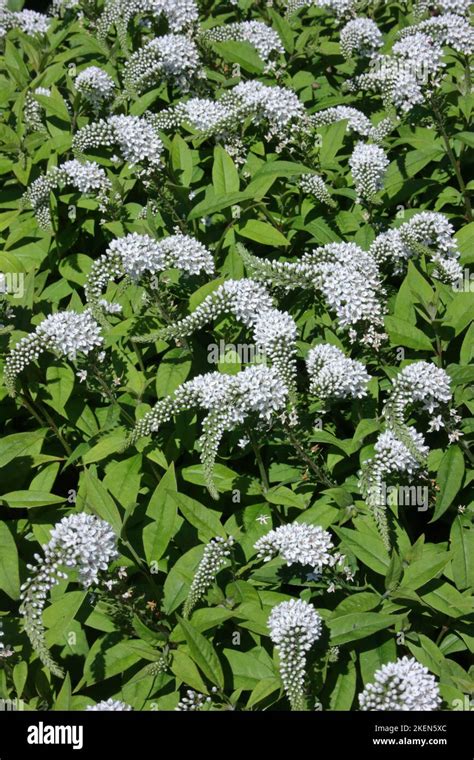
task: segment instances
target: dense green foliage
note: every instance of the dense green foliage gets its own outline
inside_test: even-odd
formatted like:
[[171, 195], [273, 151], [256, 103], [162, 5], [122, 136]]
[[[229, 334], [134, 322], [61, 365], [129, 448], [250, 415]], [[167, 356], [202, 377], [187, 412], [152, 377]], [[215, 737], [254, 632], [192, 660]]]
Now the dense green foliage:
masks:
[[[80, 709], [113, 696], [140, 710], [173, 710], [188, 688], [212, 697], [204, 709], [289, 710], [267, 621], [273, 607], [293, 597], [309, 601], [323, 618], [323, 633], [308, 654], [305, 689], [307, 709], [357, 710], [357, 696], [381, 665], [410, 654], [437, 676], [444, 709], [456, 709], [472, 690], [474, 546], [471, 437], [474, 420], [474, 298], [467, 268], [473, 259], [474, 227], [468, 199], [473, 140], [468, 128], [474, 101], [470, 88], [469, 59], [445, 46], [443, 82], [408, 114], [397, 113], [379, 95], [347, 90], [347, 81], [364, 70], [363, 59], [342, 57], [339, 41], [340, 22], [324, 9], [311, 7], [286, 16], [283, 3], [198, 1], [200, 30], [243, 20], [261, 20], [278, 32], [284, 49], [269, 68], [248, 41], [196, 39], [203, 75], [189, 80], [190, 94], [160, 75], [140, 93], [124, 85], [127, 60], [149, 38], [169, 32], [165, 16], [144, 25], [139, 14], [118, 35], [114, 24], [101, 38], [95, 26], [103, 5], [98, 0], [53, 17], [46, 35], [29, 35], [13, 25], [4, 38], [0, 67], [1, 272], [8, 273], [6, 293], [1, 300], [0, 361], [51, 313], [86, 309], [85, 285], [92, 265], [112, 241], [133, 232], [159, 240], [178, 231], [196, 238], [211, 252], [216, 272], [189, 274], [174, 267], [144, 281], [118, 279], [104, 288], [108, 301], [121, 304], [121, 313], [98, 313], [104, 350], [71, 360], [48, 349], [18, 373], [14, 394], [0, 384], [0, 618], [10, 656], [0, 658], [0, 698], [24, 698], [26, 709]], [[211, 498], [201, 454], [203, 413], [192, 406], [171, 418], [158, 431], [127, 446], [131, 429], [154, 405], [196, 375], [216, 371], [234, 375], [246, 366], [240, 348], [254, 344], [250, 329], [227, 313], [182, 340], [165, 339], [156, 332], [190, 313], [226, 280], [248, 278], [257, 261], [297, 262], [304, 252], [331, 243], [355, 243], [366, 252], [378, 234], [406, 223], [419, 211], [442, 212], [455, 228], [464, 280], [454, 286], [437, 278], [428, 248], [421, 248], [400, 271], [382, 266], [387, 340], [375, 347], [348, 337], [324, 298], [312, 288], [269, 288], [279, 309], [290, 313], [297, 326], [297, 425], [289, 412], [262, 426], [253, 415], [222, 437], [212, 473], [219, 500]], [[151, 115], [196, 96], [217, 100], [239, 82], [253, 79], [293, 90], [307, 113], [342, 105], [360, 109], [375, 125], [390, 116], [394, 124], [379, 143], [390, 161], [381, 188], [371, 202], [359, 202], [348, 162], [360, 137], [341, 120], [279, 144], [251, 117], [233, 125], [232, 140], [214, 139], [185, 123], [157, 131], [163, 144], [162, 167], [143, 175], [108, 148], [73, 153], [73, 136], [85, 126], [111, 114]], [[392, 541], [385, 542], [360, 487], [359, 474], [386, 422], [381, 413], [396, 373], [412, 361], [428, 361], [449, 373], [458, 425], [428, 430], [426, 413], [415, 409], [408, 421], [427, 437], [427, 470], [411, 483], [426, 489], [426, 503], [387, 506]], [[43, 614], [47, 646], [66, 672], [65, 679], [53, 675], [39, 658], [23, 628], [19, 590], [54, 525], [66, 515], [84, 510], [108, 522], [118, 537], [118, 555], [97, 585], [84, 590], [73, 573], [52, 589]], [[264, 564], [253, 545], [271, 529], [294, 521], [327, 528], [354, 577], [329, 579], [277, 557]], [[365, 365], [371, 377], [365, 397], [321, 400], [309, 393], [305, 359], [311, 346], [332, 343]], [[104, 212], [97, 197], [63, 184], [49, 195], [52, 227], [45, 230], [23, 195], [39, 176], [74, 157], [99, 163], [113, 188]], [[186, 617], [183, 608], [206, 544], [217, 536], [235, 541], [213, 584]], [[416, 22], [410, 2], [366, 3], [359, 14], [375, 19], [389, 52], [399, 30]], [[101, 67], [115, 82], [115, 99], [94, 109], [75, 87], [75, 76], [90, 65]], [[300, 176], [314, 171], [323, 177], [331, 199], [326, 205], [300, 188]], [[226, 345], [215, 364], [210, 356], [213, 347]], [[39, 121], [31, 122], [31, 98]], [[32, 94], [37, 87], [47, 88], [50, 94]]]

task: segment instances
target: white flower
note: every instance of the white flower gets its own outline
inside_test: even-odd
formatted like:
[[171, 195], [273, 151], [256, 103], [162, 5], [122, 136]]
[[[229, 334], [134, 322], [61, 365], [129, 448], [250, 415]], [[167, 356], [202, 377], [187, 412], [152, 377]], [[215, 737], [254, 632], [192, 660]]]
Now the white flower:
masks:
[[132, 55], [125, 64], [124, 75], [124, 80], [126, 87], [139, 93], [143, 92], [149, 87], [157, 86], [164, 79], [168, 79], [175, 83], [184, 91], [188, 91], [193, 78], [204, 76], [199, 59], [199, 52], [194, 42], [187, 35], [170, 34], [154, 38]]
[[21, 600], [20, 613], [24, 619], [24, 627], [33, 647], [42, 661], [55, 675], [63, 676], [63, 671], [52, 658], [45, 641], [45, 633], [42, 621], [42, 614], [49, 591], [63, 579], [67, 579], [71, 570], [77, 570], [79, 582], [86, 588], [98, 582], [99, 571], [107, 569], [110, 562], [118, 556], [116, 545], [117, 537], [108, 523], [94, 515], [83, 513], [72, 513], [58, 522], [52, 530], [49, 542], [43, 546], [44, 557], [35, 554], [36, 566], [27, 566], [33, 573], [21, 587]]
[[97, 302], [107, 310], [118, 311], [117, 305], [110, 305], [108, 301], [100, 297], [103, 290], [109, 282], [126, 275], [136, 282], [146, 275], [153, 275], [170, 268], [180, 269], [190, 274], [197, 274], [204, 271], [209, 274], [214, 273], [214, 262], [211, 254], [203, 244], [190, 236], [181, 233], [157, 240], [149, 236], [136, 233], [129, 234], [112, 241], [106, 252], [93, 263], [85, 288], [86, 297], [89, 302]]
[[415, 456], [414, 451], [422, 458], [426, 458], [429, 450], [425, 444], [422, 434], [411, 428], [407, 428], [408, 432], [410, 448], [403, 442], [397, 438], [393, 431], [387, 430], [381, 433], [375, 445], [375, 461], [377, 464], [379, 474], [387, 475], [394, 472], [407, 473], [411, 476], [420, 466], [419, 459]]
[[193, 690], [187, 690], [186, 695], [179, 701], [175, 711], [201, 711], [205, 705], [211, 703], [211, 697], [195, 691]]
[[442, 418], [441, 415], [437, 415], [429, 421], [428, 432], [439, 431], [443, 426], [444, 428], [444, 423]]
[[87, 712], [88, 711], [131, 711], [132, 707], [126, 703], [120, 700], [116, 700], [110, 697], [109, 699], [101, 701], [94, 705], [89, 705], [85, 708]]
[[367, 394], [367, 387], [370, 377], [362, 363], [344, 356], [343, 352], [335, 346], [328, 344], [320, 344], [310, 350], [306, 360], [306, 364], [310, 380], [310, 392], [322, 400], [333, 398], [361, 398]]
[[[13, 655], [14, 653], [12, 649], [7, 645], [5, 645], [1, 640], [0, 642], [0, 659], [3, 658], [7, 658]], [[3, 623], [1, 619], [0, 620], [0, 638], [4, 636], [3, 627]]]
[[457, 52], [466, 55], [470, 55], [474, 50], [474, 30], [468, 20], [464, 16], [453, 13], [445, 13], [445, 14], [427, 19], [415, 25], [406, 27], [399, 32], [399, 36], [403, 39], [408, 38], [421, 32], [423, 34], [431, 37], [434, 44], [451, 46]]
[[31, 10], [26, 9], [21, 11], [15, 12], [10, 11], [5, 7], [1, 7], [0, 12], [1, 18], [0, 37], [4, 36], [8, 29], [15, 28], [19, 29], [29, 36], [35, 37], [39, 35], [43, 35], [48, 32], [50, 24], [50, 18], [44, 14]]
[[110, 27], [115, 24], [119, 33], [124, 37], [129, 23], [137, 14], [146, 14], [157, 20], [164, 15], [172, 32], [179, 32], [189, 27], [198, 20], [198, 8], [195, 0], [105, 0], [103, 13], [98, 20], [98, 33], [100, 38], [105, 38]]
[[292, 599], [279, 604], [272, 609], [268, 622], [271, 638], [278, 650], [280, 662], [280, 671], [283, 684], [293, 710], [303, 710], [305, 705], [304, 690], [306, 659], [307, 653], [314, 643], [320, 638], [322, 630], [322, 621], [320, 616], [312, 605], [299, 599]]
[[300, 179], [299, 186], [303, 192], [313, 195], [321, 202], [331, 206], [335, 205], [323, 180], [321, 177], [315, 174], [303, 174]]
[[91, 104], [95, 111], [99, 111], [103, 104], [112, 99], [114, 95], [115, 84], [112, 78], [102, 68], [95, 66], [90, 66], [79, 73], [75, 80], [75, 87], [81, 93], [85, 100]]
[[102, 167], [95, 162], [71, 160], [49, 170], [46, 174], [40, 176], [33, 182], [24, 195], [24, 201], [31, 205], [37, 218], [39, 226], [47, 230], [51, 227], [51, 217], [49, 205], [50, 192], [59, 187], [70, 184], [82, 193], [89, 193], [95, 195], [99, 205], [99, 209], [104, 211], [108, 203], [107, 195], [111, 189], [111, 183]]
[[386, 481], [389, 476], [396, 474], [405, 475], [410, 482], [413, 475], [425, 465], [429, 450], [425, 443], [423, 435], [414, 428], [399, 422], [396, 431], [388, 429], [380, 434], [374, 446], [375, 455], [363, 462], [359, 485], [363, 496], [372, 512], [376, 523], [386, 547], [390, 549], [389, 529], [386, 508]]
[[26, 94], [23, 114], [25, 125], [28, 131], [46, 131], [43, 121], [44, 119], [44, 108], [35, 97], [36, 95], [49, 97], [51, 94], [51, 90], [43, 87], [36, 87], [33, 92], [29, 92]]
[[341, 105], [341, 106], [330, 107], [317, 112], [309, 117], [310, 123], [316, 127], [323, 125], [328, 125], [343, 120], [347, 120], [347, 131], [351, 130], [363, 137], [369, 138], [375, 142], [382, 140], [393, 128], [392, 120], [387, 118], [381, 121], [377, 126], [373, 126], [371, 121], [359, 110], [355, 108]]
[[423, 409], [427, 410], [430, 414], [442, 404], [447, 404], [453, 398], [450, 386], [450, 378], [446, 371], [429, 362], [419, 361], [410, 364], [403, 368], [395, 377], [392, 383], [391, 393], [384, 412], [386, 416], [394, 416], [401, 421], [405, 418], [407, 407], [414, 405], [421, 404]]
[[434, 676], [430, 674], [427, 668], [419, 663], [414, 658], [405, 657], [384, 665], [375, 672], [373, 683], [368, 683], [359, 697], [360, 709], [366, 711], [430, 711], [439, 710], [441, 703], [438, 685]]
[[284, 381], [291, 390], [296, 389], [296, 346], [297, 326], [290, 314], [274, 309], [272, 299], [264, 286], [250, 279], [244, 278], [240, 280], [228, 280], [207, 296], [192, 314], [162, 330], [160, 334], [164, 339], [187, 337], [210, 321], [215, 320], [228, 313], [232, 314], [247, 327], [252, 329], [257, 350], [272, 362], [272, 366], [279, 371]]
[[122, 158], [133, 168], [140, 166], [143, 167], [138, 170], [138, 176], [146, 176], [159, 170], [162, 166], [161, 155], [163, 151], [163, 144], [151, 122], [145, 118], [131, 115], [116, 115], [86, 125], [75, 134], [73, 140], [73, 148], [75, 152], [82, 153], [92, 148], [109, 147], [118, 146]]
[[279, 554], [289, 566], [295, 563], [312, 566], [314, 571], [321, 572], [324, 566], [333, 567], [336, 563], [336, 559], [332, 553], [334, 547], [330, 533], [319, 526], [311, 525], [305, 523], [293, 522], [270, 531], [258, 540], [253, 547], [257, 550], [257, 556], [266, 562], [271, 560], [275, 554]]
[[234, 541], [233, 537], [231, 536], [226, 540], [221, 537], [214, 537], [205, 547], [204, 552], [193, 579], [183, 610], [183, 616], [187, 619], [198, 602], [212, 585], [219, 570], [224, 567], [230, 554]]
[[454, 283], [462, 274], [462, 270], [459, 264], [459, 250], [454, 234], [454, 228], [442, 213], [425, 211], [414, 214], [409, 221], [405, 222], [396, 229], [391, 229], [378, 235], [371, 246], [370, 252], [380, 264], [391, 263], [394, 267], [394, 273], [399, 274], [403, 272], [408, 259], [420, 254], [420, 246], [423, 246], [423, 252], [429, 254], [436, 267], [434, 275], [439, 277], [443, 282]]
[[384, 292], [377, 262], [372, 255], [353, 243], [331, 243], [303, 255], [297, 263], [264, 260], [254, 257], [244, 250], [241, 254], [247, 270], [254, 280], [260, 280], [270, 285], [288, 290], [299, 288], [312, 289], [322, 293], [330, 310], [336, 313], [338, 325], [342, 330], [348, 330], [352, 341], [358, 336], [355, 327], [364, 330], [364, 337], [367, 344], [376, 344], [380, 336], [374, 328], [383, 324], [383, 316], [385, 309], [382, 299]]
[[358, 142], [349, 160], [349, 164], [359, 200], [371, 202], [377, 193], [383, 186], [383, 180], [389, 161], [385, 153], [379, 146]]
[[403, 113], [410, 111], [414, 106], [423, 104], [428, 91], [437, 87], [440, 83], [444, 65], [442, 49], [439, 42], [422, 29], [420, 24], [409, 28], [410, 36], [394, 44], [390, 55], [373, 55], [368, 70], [347, 84], [352, 92], [361, 89], [380, 93], [385, 107], [398, 109]]
[[383, 45], [383, 37], [377, 25], [372, 19], [366, 18], [357, 18], [348, 22], [341, 31], [340, 38], [341, 51], [346, 59], [351, 58], [356, 53], [362, 56], [370, 57]]
[[203, 423], [203, 433], [199, 441], [201, 448], [201, 455], [207, 487], [213, 498], [219, 498], [213, 480], [214, 463], [220, 441], [224, 432], [232, 430], [250, 417], [254, 424], [256, 420], [267, 423], [279, 412], [284, 409], [288, 396], [288, 389], [276, 368], [261, 365], [249, 367], [235, 375], [228, 375], [216, 372], [199, 375], [192, 380], [184, 383], [171, 395], [157, 402], [154, 408], [137, 423], [130, 436], [129, 443], [133, 444], [138, 438], [157, 432], [162, 424], [170, 420], [173, 415], [185, 410], [195, 407], [207, 410], [208, 414]]
[[[293, 137], [293, 132], [298, 135], [306, 130], [309, 122], [304, 106], [299, 100], [295, 92], [287, 88], [279, 86], [268, 86], [255, 80], [241, 82], [226, 92], [217, 102], [206, 98], [192, 98], [162, 111], [150, 117], [150, 121], [157, 129], [170, 129], [185, 123], [207, 136], [215, 135], [224, 138], [230, 133], [239, 132], [245, 119], [250, 118], [256, 126], [264, 125], [267, 130], [264, 139], [269, 140], [277, 137], [282, 145]], [[234, 148], [238, 148], [239, 142], [233, 134]], [[227, 138], [226, 147], [232, 151], [231, 140]]]
[[43, 351], [54, 351], [72, 361], [76, 359], [78, 354], [88, 354], [103, 343], [99, 326], [88, 309], [80, 313], [73, 311], [58, 312], [49, 316], [38, 325], [34, 332], [21, 339], [6, 357], [4, 370], [5, 380], [9, 388], [13, 392], [17, 375], [32, 361], [36, 360]]

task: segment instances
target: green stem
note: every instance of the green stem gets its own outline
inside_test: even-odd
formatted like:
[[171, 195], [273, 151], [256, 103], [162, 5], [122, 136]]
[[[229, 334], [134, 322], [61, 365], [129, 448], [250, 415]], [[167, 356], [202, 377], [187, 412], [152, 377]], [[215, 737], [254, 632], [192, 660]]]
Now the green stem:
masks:
[[[68, 443], [67, 443], [53, 419], [47, 410], [37, 400], [36, 403], [39, 408], [39, 410], [45, 419], [48, 425], [54, 433], [60, 442], [64, 450], [68, 457], [72, 454], [72, 450]], [[35, 403], [30, 394], [28, 389], [23, 388], [23, 392], [20, 396], [23, 404], [33, 415], [37, 421], [44, 425], [40, 415], [35, 410], [34, 405]]]
[[141, 372], [145, 374], [145, 368], [142, 356], [142, 354], [138, 346], [135, 341], [134, 342], [132, 338], [131, 343], [134, 351], [137, 357]]
[[306, 452], [288, 425], [284, 425], [285, 431], [290, 442], [299, 455], [316, 477], [318, 481], [325, 485], [327, 487], [333, 487], [334, 485], [328, 478], [324, 472], [312, 459]]
[[100, 375], [100, 374], [96, 367], [94, 370], [94, 376], [98, 381], [100, 386], [105, 394], [112, 404], [117, 406], [121, 414], [127, 421], [130, 424], [134, 427], [135, 425], [135, 421], [132, 417], [119, 403], [107, 384]]
[[455, 172], [461, 193], [463, 197], [466, 214], [466, 218], [468, 222], [472, 222], [473, 220], [472, 208], [470, 198], [460, 168], [460, 163], [456, 158], [451, 146], [449, 137], [444, 124], [443, 116], [436, 103], [433, 99], [432, 104], [433, 112], [436, 118], [437, 124], [446, 149], [446, 153]]
[[255, 438], [253, 432], [249, 430], [249, 436], [254, 452], [263, 486], [264, 493], [270, 489], [270, 485], [265, 467], [260, 451], [260, 447]]

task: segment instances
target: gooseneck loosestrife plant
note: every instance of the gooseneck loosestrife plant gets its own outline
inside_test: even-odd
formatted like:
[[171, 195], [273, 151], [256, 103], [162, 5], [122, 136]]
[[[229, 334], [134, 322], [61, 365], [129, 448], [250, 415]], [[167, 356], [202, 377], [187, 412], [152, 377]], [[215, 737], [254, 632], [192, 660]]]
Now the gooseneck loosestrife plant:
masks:
[[355, 0], [274, 0], [271, 4], [180, 0], [54, 0], [48, 14], [0, 3], [2, 196], [0, 284], [0, 356], [2, 412], [0, 524], [0, 700], [11, 698], [21, 686], [29, 708], [100, 711], [335, 710], [431, 711], [456, 709], [469, 683], [470, 626], [474, 609], [472, 466], [473, 353], [471, 152], [473, 5], [465, 0], [362, 2]]

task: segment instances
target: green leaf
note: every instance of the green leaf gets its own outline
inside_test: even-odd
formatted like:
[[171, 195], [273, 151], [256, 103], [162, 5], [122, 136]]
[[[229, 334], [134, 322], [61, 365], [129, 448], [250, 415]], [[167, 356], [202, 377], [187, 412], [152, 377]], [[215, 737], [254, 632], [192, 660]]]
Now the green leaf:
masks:
[[265, 492], [265, 499], [269, 502], [273, 504], [284, 506], [294, 507], [301, 510], [306, 508], [308, 502], [308, 498], [301, 494], [298, 494], [294, 492], [289, 488], [285, 486], [276, 486]]
[[52, 709], [55, 711], [71, 711], [71, 684], [70, 677], [69, 673], [67, 673], [61, 686], [61, 688], [57, 696]]
[[474, 262], [474, 221], [468, 224], [463, 226], [456, 232], [455, 236], [461, 256], [461, 262], [465, 265]]
[[82, 286], [86, 283], [88, 274], [93, 262], [93, 258], [81, 253], [72, 253], [59, 262], [59, 271], [62, 277], [69, 281]]
[[269, 176], [280, 177], [291, 177], [307, 173], [313, 173], [313, 170], [309, 167], [303, 164], [297, 162], [283, 161], [275, 160], [277, 161], [267, 161], [258, 169], [253, 178], [254, 181], [260, 178]]
[[364, 685], [373, 681], [374, 673], [383, 665], [395, 661], [397, 657], [397, 647], [395, 637], [390, 634], [381, 633], [375, 635], [370, 641], [375, 643], [370, 644], [366, 642], [367, 649], [359, 653], [359, 660], [361, 673]]
[[169, 351], [165, 354], [158, 367], [156, 378], [156, 391], [159, 398], [169, 395], [175, 391], [187, 378], [191, 369], [192, 363], [190, 359], [183, 356], [183, 349], [177, 348]]
[[230, 155], [226, 152], [222, 146], [217, 145], [214, 150], [214, 161], [212, 171], [212, 181], [216, 195], [223, 194], [228, 194], [239, 191], [239, 177], [237, 169]]
[[5, 522], [0, 522], [0, 589], [7, 594], [10, 598], [15, 600], [19, 598], [20, 590], [19, 568], [18, 555], [15, 540]]
[[143, 527], [143, 543], [145, 554], [148, 564], [161, 558], [165, 552], [174, 533], [176, 524], [177, 512], [176, 504], [172, 496], [177, 487], [174, 466], [173, 462], [161, 479], [150, 500], [146, 512], [147, 517], [153, 521]]
[[[224, 465], [217, 463], [214, 467], [213, 474], [214, 482], [216, 489], [220, 492], [225, 492], [231, 490], [234, 482], [238, 476], [233, 470]], [[183, 469], [181, 474], [184, 480], [197, 485], [206, 486], [206, 480], [204, 474], [204, 470], [202, 465], [194, 465]]]
[[[194, 628], [201, 633], [219, 626], [224, 622], [234, 616], [234, 611], [219, 607], [215, 608], [211, 607], [202, 607], [194, 611], [190, 621]], [[170, 641], [177, 642], [186, 640], [179, 624], [172, 632], [169, 638]]]
[[261, 200], [265, 195], [277, 177], [271, 174], [270, 176], [263, 176], [255, 178], [247, 187], [244, 191], [230, 193], [218, 197], [214, 192], [206, 194], [206, 199], [195, 206], [188, 216], [189, 220], [197, 219], [221, 210], [233, 205], [240, 204], [247, 200]]
[[4, 437], [0, 441], [0, 467], [3, 467], [15, 459], [20, 457], [25, 458], [30, 458], [41, 451], [43, 441], [48, 429], [41, 428], [34, 431], [26, 433], [18, 433]]
[[96, 445], [92, 446], [82, 457], [82, 464], [87, 465], [101, 461], [118, 452], [122, 449], [127, 439], [127, 434], [124, 428], [119, 428], [108, 434], [103, 436]]
[[434, 581], [430, 584], [431, 590], [430, 590], [421, 595], [424, 602], [443, 614], [454, 618], [467, 616], [474, 613], [474, 599], [465, 597], [451, 585], [449, 583], [440, 580]]
[[422, 303], [428, 304], [433, 303], [435, 299], [435, 295], [433, 290], [430, 286], [428, 282], [418, 270], [411, 260], [408, 263], [408, 268], [406, 280], [413, 294], [417, 296]]
[[474, 529], [464, 522], [462, 518], [458, 516], [454, 520], [451, 529], [450, 537], [451, 547], [450, 555], [454, 581], [458, 589], [465, 589], [470, 587], [474, 587]]
[[174, 500], [185, 520], [197, 529], [199, 539], [206, 542], [217, 536], [225, 537], [226, 533], [220, 521], [219, 513], [206, 507], [199, 502], [184, 494], [169, 492], [169, 497]]
[[16, 692], [17, 697], [21, 699], [28, 675], [28, 664], [24, 659], [15, 665], [13, 671], [13, 681], [15, 686]]
[[394, 549], [391, 556], [390, 563], [385, 579], [385, 589], [390, 590], [394, 588], [398, 585], [403, 574], [403, 566], [399, 556]]
[[334, 528], [334, 530], [343, 542], [344, 546], [348, 549], [362, 562], [377, 573], [385, 576], [388, 571], [390, 562], [387, 551], [382, 540], [379, 536], [344, 528]]
[[457, 446], [450, 446], [443, 456], [438, 469], [437, 476], [437, 482], [439, 486], [439, 490], [437, 496], [435, 509], [431, 523], [440, 518], [452, 503], [454, 499], [461, 487], [465, 468], [463, 455], [461, 449]]
[[[84, 666], [84, 673], [83, 682], [88, 686], [98, 683], [123, 673], [142, 659], [142, 655], [139, 650], [134, 650], [131, 645], [134, 641], [121, 642], [113, 644], [116, 634], [110, 634], [97, 639], [92, 646], [86, 659]], [[143, 642], [139, 641], [138, 643], [143, 646]], [[78, 689], [82, 682], [75, 688]]]
[[65, 416], [66, 412], [64, 408], [71, 395], [72, 391], [74, 387], [75, 379], [74, 373], [70, 366], [66, 365], [50, 365], [47, 370], [46, 374], [47, 384], [47, 390], [50, 397], [45, 399], [46, 403]]
[[202, 672], [212, 683], [222, 689], [224, 686], [224, 677], [221, 664], [212, 644], [187, 621], [177, 615], [179, 623], [184, 633], [189, 649], [191, 657]]
[[72, 591], [63, 594], [46, 608], [43, 614], [43, 621], [45, 625], [49, 630], [46, 633], [46, 640], [48, 647], [57, 644], [64, 645], [71, 627], [71, 624], [85, 600], [87, 592], [83, 591]]
[[28, 490], [22, 490], [9, 493], [0, 496], [0, 500], [6, 503], [11, 508], [18, 508], [22, 509], [42, 507], [47, 505], [65, 503], [65, 497], [59, 496], [49, 493], [45, 493], [40, 491]]
[[330, 166], [339, 150], [343, 145], [346, 133], [347, 124], [347, 120], [342, 120], [330, 125], [318, 128], [322, 138], [319, 153], [322, 168]]
[[193, 689], [205, 694], [210, 693], [194, 662], [183, 650], [179, 649], [174, 651], [173, 652], [173, 657], [170, 669], [178, 679]]
[[275, 692], [280, 690], [282, 686], [281, 682], [279, 678], [274, 677], [272, 678], [264, 679], [260, 680], [252, 691], [249, 700], [247, 704], [247, 708], [251, 708]]
[[193, 171], [193, 164], [192, 153], [186, 142], [179, 134], [175, 134], [171, 144], [171, 161], [174, 172], [180, 172], [180, 182], [185, 187], [189, 187], [192, 179]]
[[246, 71], [253, 74], [258, 74], [263, 72], [264, 64], [254, 47], [249, 42], [243, 41], [236, 41], [230, 40], [223, 42], [214, 42], [213, 45], [218, 55], [222, 57], [223, 59], [232, 63], [237, 63]]
[[354, 612], [364, 612], [372, 610], [380, 604], [381, 598], [378, 594], [371, 592], [361, 592], [357, 593], [354, 593], [346, 598], [338, 604], [333, 613], [333, 616], [348, 614]]
[[275, 679], [276, 674], [272, 661], [263, 649], [244, 652], [234, 649], [225, 649], [224, 654], [231, 667], [234, 679], [234, 688], [239, 688], [245, 690], [251, 690], [255, 689], [260, 681], [266, 679]]
[[289, 243], [286, 237], [274, 227], [271, 224], [257, 220], [249, 220], [244, 226], [244, 227], [238, 230], [238, 234], [241, 236], [261, 244], [276, 247], [286, 247]]
[[459, 132], [454, 135], [455, 140], [460, 140], [460, 141], [472, 148], [474, 148], [474, 134], [470, 132]]
[[198, 545], [188, 551], [178, 559], [167, 575], [163, 587], [163, 609], [166, 614], [170, 614], [180, 606], [185, 600], [187, 596], [198, 565], [202, 557], [203, 549], [203, 545]]
[[103, 481], [103, 484], [115, 498], [118, 503], [128, 512], [132, 511], [136, 504], [142, 475], [142, 454], [136, 454], [124, 460], [110, 463], [106, 468], [107, 474]]
[[356, 688], [357, 675], [355, 666], [353, 662], [349, 660], [345, 666], [343, 672], [339, 673], [336, 683], [330, 697], [330, 709], [334, 711], [346, 711], [350, 710], [355, 696]]
[[389, 316], [385, 316], [385, 328], [393, 344], [407, 347], [422, 351], [432, 351], [431, 343], [427, 336], [418, 328], [408, 322], [397, 317]]
[[352, 613], [327, 620], [327, 624], [331, 631], [331, 645], [337, 646], [362, 639], [386, 628], [390, 628], [403, 620], [405, 616], [388, 615], [372, 612], [365, 613]]
[[120, 535], [122, 528], [122, 520], [118, 509], [113, 499], [101, 482], [90, 470], [85, 470], [84, 474], [85, 496], [85, 502], [89, 509], [111, 525], [117, 535]]
[[448, 553], [440, 554], [438, 553], [434, 555], [430, 554], [426, 555], [415, 561], [405, 568], [403, 582], [398, 590], [402, 592], [407, 589], [416, 590], [420, 588], [433, 579], [444, 569], [449, 560]]

